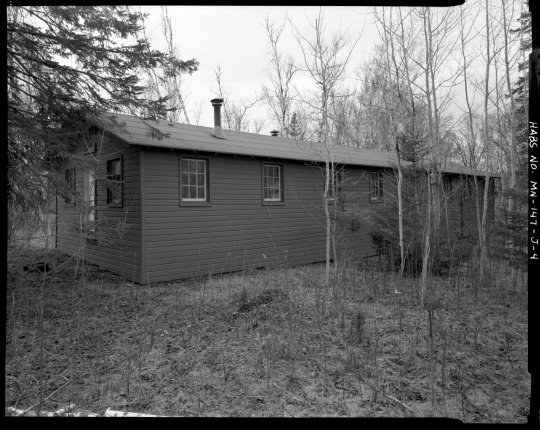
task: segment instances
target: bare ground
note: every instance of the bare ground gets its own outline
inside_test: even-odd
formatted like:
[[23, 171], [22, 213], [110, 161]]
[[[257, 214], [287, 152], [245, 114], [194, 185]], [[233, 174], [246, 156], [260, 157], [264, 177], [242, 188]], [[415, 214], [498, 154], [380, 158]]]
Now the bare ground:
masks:
[[107, 408], [161, 415], [192, 416], [305, 416], [418, 417], [445, 416], [468, 422], [526, 422], [531, 379], [527, 371], [527, 298], [526, 283], [511, 291], [506, 283], [510, 274], [494, 263], [491, 287], [478, 291], [476, 305], [472, 287], [464, 273], [432, 279], [427, 307], [431, 312], [431, 332], [429, 312], [420, 313], [417, 280], [347, 263], [332, 288], [324, 287], [324, 267], [317, 265], [241, 273], [144, 286], [131, 284], [111, 273], [53, 252], [48, 254], [56, 268], [47, 274], [31, 270], [32, 264], [45, 258], [41, 251], [35, 250], [9, 258], [6, 311], [5, 406], [35, 412], [42, 397], [42, 411], [53, 411], [74, 402], [77, 410], [102, 414]]

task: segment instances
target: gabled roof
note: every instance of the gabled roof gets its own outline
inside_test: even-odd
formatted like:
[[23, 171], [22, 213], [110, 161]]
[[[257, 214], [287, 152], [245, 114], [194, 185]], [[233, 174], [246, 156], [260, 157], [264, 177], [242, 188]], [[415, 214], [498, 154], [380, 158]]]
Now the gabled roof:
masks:
[[[291, 139], [250, 133], [224, 130], [227, 139], [218, 139], [211, 135], [212, 128], [178, 123], [169, 126], [165, 120], [151, 125], [164, 133], [171, 135], [161, 140], [154, 139], [148, 135], [147, 127], [138, 117], [114, 113], [119, 124], [125, 123], [125, 129], [121, 131], [117, 129], [108, 130], [129, 144], [154, 147], [172, 148], [182, 150], [193, 150], [220, 153], [314, 162], [323, 162], [330, 153], [335, 163], [347, 165], [386, 167], [394, 168], [397, 164], [396, 153], [376, 150], [361, 149], [340, 145], [325, 145], [319, 142], [305, 141], [299, 141]], [[471, 168], [454, 163], [446, 162], [442, 169], [445, 173], [472, 174]], [[477, 175], [484, 175], [484, 172], [477, 171]]]

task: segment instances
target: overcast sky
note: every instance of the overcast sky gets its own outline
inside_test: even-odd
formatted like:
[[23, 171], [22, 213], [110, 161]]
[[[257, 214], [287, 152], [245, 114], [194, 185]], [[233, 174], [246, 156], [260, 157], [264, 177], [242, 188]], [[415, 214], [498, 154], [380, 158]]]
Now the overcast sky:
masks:
[[[303, 34], [313, 34], [308, 21], [313, 22], [319, 12], [319, 7], [285, 6], [187, 6], [169, 6], [169, 15], [173, 24], [176, 42], [183, 60], [195, 58], [200, 62], [199, 70], [192, 75], [185, 78], [184, 92], [187, 96], [188, 111], [203, 102], [201, 125], [213, 126], [213, 112], [210, 100], [216, 96], [213, 90], [217, 90], [215, 72], [217, 65], [221, 66], [223, 85], [230, 91], [232, 100], [248, 99], [252, 100], [260, 91], [262, 83], [266, 80], [265, 71], [269, 64], [267, 55], [268, 39], [263, 23], [265, 13], [269, 11], [270, 17], [281, 23], [287, 14]], [[379, 37], [369, 8], [349, 7], [324, 7], [324, 11], [328, 34], [344, 29], [354, 39], [361, 35], [360, 39], [355, 49], [349, 69], [351, 73], [369, 51], [371, 46]], [[165, 45], [160, 26], [160, 16], [161, 10], [159, 6], [142, 7], [142, 11], [150, 14], [146, 23], [146, 28], [156, 48], [164, 49]], [[301, 61], [301, 53], [288, 27], [282, 37], [284, 51], [293, 55]], [[261, 104], [252, 113], [251, 118], [268, 118], [267, 108]]]
[[[229, 100], [255, 100], [255, 95], [260, 96], [262, 84], [269, 81], [264, 72], [269, 68], [268, 45], [268, 36], [264, 27], [264, 17], [267, 12], [276, 23], [283, 23], [287, 15], [300, 32], [308, 38], [314, 35], [312, 26], [319, 13], [319, 6], [168, 6], [169, 14], [174, 28], [175, 42], [179, 48], [180, 58], [186, 60], [194, 58], [200, 62], [199, 69], [191, 76], [184, 76], [183, 93], [192, 124], [195, 120], [192, 111], [202, 104], [200, 125], [213, 126], [213, 112], [210, 100], [216, 96], [217, 89], [215, 71], [219, 64], [222, 72], [222, 84], [230, 95]], [[323, 10], [326, 26], [324, 34], [329, 39], [333, 33], [347, 33], [351, 40], [359, 39], [349, 62], [347, 76], [353, 79], [355, 69], [373, 55], [373, 46], [381, 41], [371, 7], [325, 6]], [[456, 117], [462, 115], [465, 102], [461, 79], [451, 81], [458, 71], [457, 58], [462, 54], [454, 52], [447, 60], [443, 69], [453, 86], [450, 90], [442, 85], [438, 91], [452, 91], [453, 99], [448, 110]], [[477, 31], [467, 48], [473, 54], [473, 64], [469, 65], [478, 72], [476, 80], [481, 84], [485, 71], [485, 57], [482, 53], [485, 36], [483, 32], [484, 20], [480, 16], [475, 24]], [[160, 25], [161, 8], [157, 6], [141, 7], [143, 12], [149, 13], [146, 29], [155, 48], [167, 49]], [[302, 53], [292, 33], [291, 27], [288, 23], [280, 40], [282, 52], [293, 55], [299, 65], [303, 65]], [[260, 132], [268, 133], [279, 124], [271, 122], [268, 107], [261, 102], [249, 111], [249, 119], [267, 119], [267, 124]], [[295, 79], [297, 87], [301, 90], [314, 84], [306, 75], [296, 74]], [[500, 19], [495, 6], [500, 3], [493, 2], [492, 19]], [[471, 6], [464, 11], [467, 15], [474, 15], [475, 8]], [[474, 103], [478, 104], [481, 100], [473, 94]], [[512, 56], [514, 60], [519, 52], [514, 49]], [[513, 79], [518, 78], [514, 66]], [[513, 20], [519, 15], [516, 10]], [[458, 37], [454, 33], [449, 37]]]

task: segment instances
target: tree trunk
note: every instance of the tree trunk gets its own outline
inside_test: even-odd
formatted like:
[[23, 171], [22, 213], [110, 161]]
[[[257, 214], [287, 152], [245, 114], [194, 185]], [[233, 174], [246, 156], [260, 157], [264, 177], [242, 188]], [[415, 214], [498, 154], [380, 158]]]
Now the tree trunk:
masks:
[[403, 214], [402, 191], [402, 184], [403, 180], [402, 173], [400, 158], [398, 139], [396, 135], [396, 149], [398, 169], [398, 207], [399, 237], [401, 265], [400, 266], [400, 277], [403, 277], [404, 271], [405, 262], [404, 249], [403, 226]]
[[432, 105], [430, 93], [430, 77], [429, 73], [430, 57], [427, 17], [428, 12], [427, 8], [423, 8], [424, 33], [426, 48], [425, 83], [426, 87], [426, 96], [428, 108], [428, 114], [429, 134], [430, 138], [428, 146], [427, 186], [427, 216], [424, 234], [424, 242], [422, 262], [421, 289], [421, 309], [424, 310], [424, 303], [427, 292], [427, 280], [430, 268], [429, 264], [430, 254], [430, 244], [432, 228], [432, 213], [433, 203], [432, 188], [433, 160], [432, 145], [434, 142], [434, 138]]
[[427, 47], [429, 55], [429, 60], [426, 65], [429, 71], [429, 75], [431, 82], [431, 88], [433, 92], [433, 128], [430, 132], [435, 148], [435, 161], [434, 190], [432, 190], [434, 207], [434, 223], [433, 236], [436, 248], [438, 250], [439, 235], [441, 219], [440, 187], [441, 175], [439, 168], [442, 158], [439, 137], [440, 133], [439, 128], [439, 116], [433, 64], [433, 54], [432, 40], [433, 34], [431, 24], [431, 13], [428, 9], [427, 14], [427, 26], [428, 32], [426, 33], [427, 43]]
[[[404, 252], [403, 223], [402, 181], [403, 178], [402, 173], [400, 158], [398, 139], [398, 124], [396, 124], [397, 117], [399, 117], [398, 113], [399, 105], [397, 107], [393, 102], [389, 108], [384, 96], [385, 105], [392, 117], [393, 126], [398, 167], [398, 222], [400, 254], [400, 276], [403, 277], [405, 261]], [[392, 26], [392, 8], [390, 8], [390, 23], [388, 28], [383, 10], [383, 21], [386, 49], [386, 55], [387, 71], [390, 83], [390, 87], [394, 88], [390, 60], [391, 56], [392, 62], [396, 73], [395, 86], [397, 89], [399, 100], [402, 100], [400, 88], [400, 82], [399, 69], [396, 61], [395, 50], [393, 41], [394, 33]], [[389, 53], [388, 47], [390, 47], [391, 55]], [[391, 33], [388, 38], [387, 33]]]
[[486, 27], [487, 49], [487, 59], [485, 85], [484, 115], [485, 119], [485, 139], [486, 163], [484, 188], [483, 197], [483, 209], [481, 225], [481, 239], [480, 243], [481, 247], [480, 270], [480, 286], [486, 286], [487, 282], [486, 278], [487, 274], [488, 259], [487, 236], [487, 216], [488, 208], [489, 186], [490, 155], [489, 132], [488, 104], [489, 98], [489, 84], [491, 57], [490, 52], [490, 33], [488, 0], [486, 0]]
[[[510, 64], [508, 52], [508, 31], [506, 19], [506, 1], [502, 0], [503, 10], [503, 18], [504, 50], [506, 82], [509, 95], [511, 107], [511, 136], [510, 159], [510, 181], [509, 188], [514, 190], [516, 185], [516, 159], [515, 155], [516, 151], [516, 132], [515, 103], [510, 81]], [[514, 291], [517, 282], [518, 272], [516, 267], [512, 266], [511, 271], [511, 283]], [[514, 210], [514, 198], [511, 196], [508, 203], [508, 211], [510, 215]], [[509, 216], [507, 220], [510, 229], [514, 221]], [[512, 243], [509, 247], [513, 248]]]
[[326, 175], [324, 195], [324, 209], [326, 220], [326, 271], [325, 275], [326, 285], [328, 288], [330, 285], [330, 275], [331, 245], [331, 223], [329, 207], [328, 194], [329, 185], [330, 165], [328, 157], [325, 162], [326, 171]]

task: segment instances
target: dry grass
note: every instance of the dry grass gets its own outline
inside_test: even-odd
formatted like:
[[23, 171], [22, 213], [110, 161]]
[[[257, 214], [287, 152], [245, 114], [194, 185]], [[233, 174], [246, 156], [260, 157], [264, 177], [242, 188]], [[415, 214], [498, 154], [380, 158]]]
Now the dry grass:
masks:
[[[469, 422], [526, 422], [531, 377], [527, 372], [527, 300], [525, 288], [517, 292], [506, 291], [502, 271], [490, 289], [480, 291], [475, 310], [472, 291], [463, 282], [458, 300], [455, 278], [433, 279], [431, 301], [432, 309], [433, 356], [430, 352], [428, 313], [419, 314], [416, 280], [400, 280], [393, 274], [349, 265], [342, 270], [334, 288], [323, 287], [324, 268], [316, 265], [203, 278], [148, 286], [133, 285], [95, 267], [76, 267], [77, 260], [52, 252], [56, 269], [44, 278], [41, 272], [26, 272], [21, 268], [28, 262], [42, 259], [35, 250], [13, 259], [8, 271], [6, 345], [5, 405], [25, 410], [38, 403], [41, 379], [44, 410], [52, 411], [73, 402], [78, 410], [102, 413], [108, 408], [162, 415], [197, 416], [321, 416], [404, 417], [447, 416]], [[42, 325], [40, 288], [45, 281]], [[434, 404], [431, 400], [430, 374], [434, 383]]]

